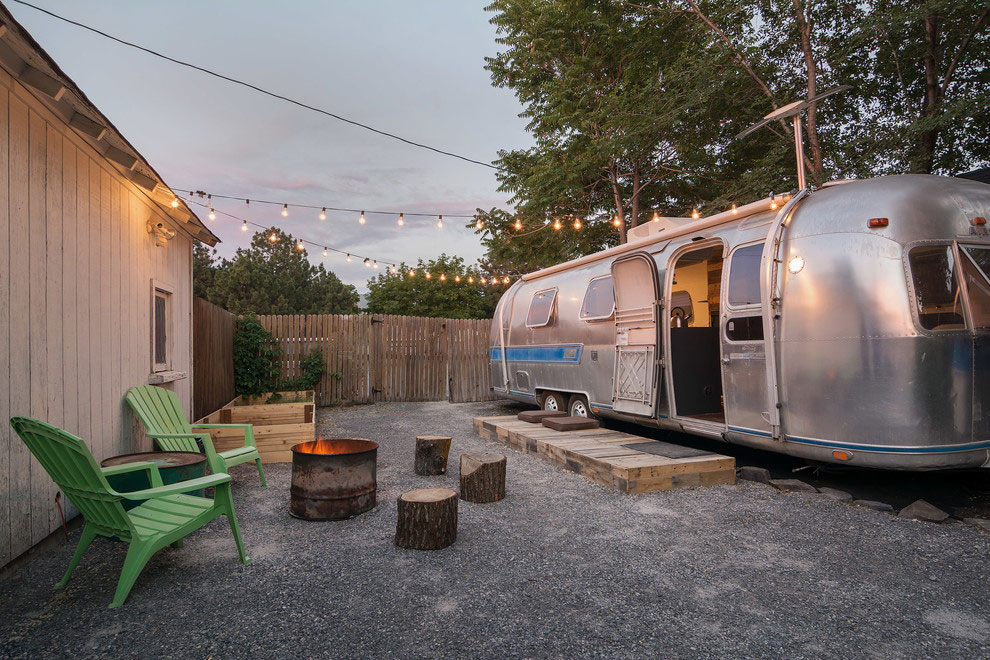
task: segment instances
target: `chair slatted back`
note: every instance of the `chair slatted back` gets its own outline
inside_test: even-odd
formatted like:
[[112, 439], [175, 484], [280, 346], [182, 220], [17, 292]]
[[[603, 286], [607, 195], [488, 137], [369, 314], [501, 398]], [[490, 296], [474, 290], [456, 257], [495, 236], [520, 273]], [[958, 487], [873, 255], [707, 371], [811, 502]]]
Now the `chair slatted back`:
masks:
[[[148, 385], [141, 385], [130, 389], [125, 398], [149, 434], [162, 433], [192, 433], [192, 427], [186, 418], [177, 395], [172, 391], [159, 387]], [[191, 438], [155, 438], [156, 445], [163, 451], [175, 451], [200, 452], [195, 440]]]
[[81, 439], [47, 423], [27, 417], [13, 417], [10, 422], [15, 431], [53, 480], [83, 515], [87, 523], [95, 526], [100, 533], [107, 536], [114, 536], [130, 541], [135, 530], [120, 502], [122, 498], [114, 494], [87, 446]]

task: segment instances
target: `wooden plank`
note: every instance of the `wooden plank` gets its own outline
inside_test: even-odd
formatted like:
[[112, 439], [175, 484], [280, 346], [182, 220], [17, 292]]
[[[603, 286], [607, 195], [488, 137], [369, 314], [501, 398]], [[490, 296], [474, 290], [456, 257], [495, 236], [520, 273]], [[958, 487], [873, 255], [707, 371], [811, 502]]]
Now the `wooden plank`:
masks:
[[[62, 192], [62, 135], [52, 127], [46, 126], [45, 143], [46, 147], [45, 178], [46, 237], [47, 257], [45, 302], [46, 306], [47, 337], [46, 374], [47, 386], [46, 421], [59, 427], [65, 427], [63, 387], [65, 383], [63, 368], [63, 331], [65, 327], [63, 312], [63, 242], [64, 234]], [[47, 487], [48, 519], [46, 533], [59, 525], [58, 512], [53, 500], [58, 489], [49, 477], [46, 481]], [[66, 276], [71, 279], [74, 275], [70, 272]]]
[[[7, 370], [0, 370], [0, 495], [0, 566], [6, 565], [13, 557], [11, 549], [12, 531], [12, 456], [15, 444], [21, 445], [7, 422], [11, 414], [11, 402], [10, 393], [13, 388], [13, 375], [11, 369], [10, 334], [12, 289], [11, 284], [13, 274], [11, 255], [14, 244], [12, 240], [14, 231], [11, 221], [11, 214], [13, 203], [12, 195], [8, 194], [7, 203], [0, 203], [0, 364], [8, 365]], [[5, 87], [0, 86], [0, 190], [12, 193], [10, 173], [10, 152], [11, 128], [9, 112], [9, 93]]]

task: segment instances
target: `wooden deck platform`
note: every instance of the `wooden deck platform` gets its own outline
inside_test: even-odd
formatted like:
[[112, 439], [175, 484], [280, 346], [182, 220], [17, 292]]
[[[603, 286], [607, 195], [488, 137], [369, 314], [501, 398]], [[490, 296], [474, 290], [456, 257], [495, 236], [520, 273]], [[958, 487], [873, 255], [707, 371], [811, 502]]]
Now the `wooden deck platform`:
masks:
[[598, 483], [622, 492], [637, 493], [735, 483], [735, 458], [708, 452], [675, 451], [681, 447], [664, 443], [649, 443], [663, 451], [664, 446], [670, 447], [674, 455], [692, 453], [696, 455], [673, 458], [629, 448], [622, 445], [646, 443], [645, 438], [603, 428], [563, 432], [519, 420], [514, 416], [474, 417], [474, 430], [483, 438], [500, 443], [524, 453], [537, 454]]

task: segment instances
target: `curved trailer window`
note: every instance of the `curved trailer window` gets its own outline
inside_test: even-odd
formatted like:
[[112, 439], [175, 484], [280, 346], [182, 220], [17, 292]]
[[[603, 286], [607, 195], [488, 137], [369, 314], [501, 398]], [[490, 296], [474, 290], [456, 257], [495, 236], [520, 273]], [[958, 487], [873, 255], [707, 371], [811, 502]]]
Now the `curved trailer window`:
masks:
[[955, 263], [955, 256], [952, 245], [917, 246], [909, 251], [909, 259], [916, 303], [921, 326], [928, 330], [956, 330], [965, 328], [962, 306], [961, 293], [956, 276]]
[[550, 324], [556, 295], [556, 289], [551, 289], [535, 292], [528, 311], [526, 323], [527, 327], [533, 328], [546, 326]]
[[611, 317], [615, 309], [615, 305], [612, 276], [607, 276], [594, 279], [589, 282], [580, 312], [580, 319], [588, 321], [606, 319]]
[[760, 270], [763, 248], [763, 243], [738, 248], [733, 252], [730, 263], [730, 272], [728, 282], [728, 301], [731, 306], [739, 307], [761, 303], [760, 281]]

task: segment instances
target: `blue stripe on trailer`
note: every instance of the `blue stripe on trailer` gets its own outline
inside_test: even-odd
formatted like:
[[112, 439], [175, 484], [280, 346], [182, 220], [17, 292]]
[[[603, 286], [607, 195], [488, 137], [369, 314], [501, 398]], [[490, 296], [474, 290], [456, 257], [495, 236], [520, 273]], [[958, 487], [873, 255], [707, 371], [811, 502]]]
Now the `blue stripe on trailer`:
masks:
[[[506, 347], [506, 360], [514, 362], [573, 363], [579, 363], [583, 347], [581, 344], [566, 344], [551, 346], [513, 347]], [[498, 361], [502, 359], [500, 347], [491, 347], [490, 352], [490, 361]]]
[[734, 431], [763, 437], [772, 438], [772, 434], [771, 433], [759, 430], [740, 427], [729, 426], [728, 429]]
[[825, 441], [795, 436], [786, 436], [787, 440], [797, 443], [823, 447], [887, 453], [919, 454], [924, 453], [949, 453], [969, 451], [983, 449], [990, 449], [990, 441], [977, 442], [969, 444], [928, 447], [905, 447], [869, 445], [831, 441]]
[[527, 397], [531, 398], [535, 398], [535, 395], [528, 393], [510, 390], [509, 389], [509, 393]]

